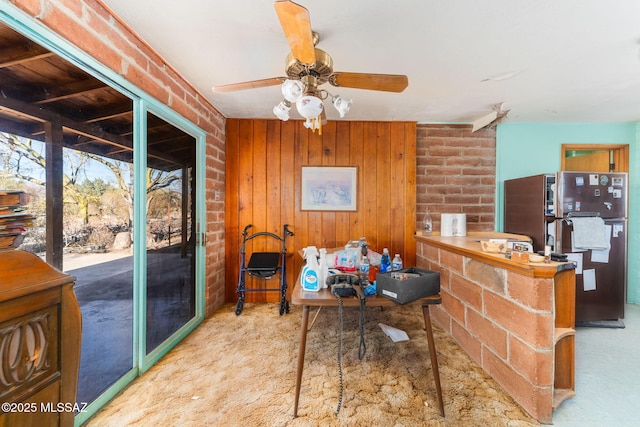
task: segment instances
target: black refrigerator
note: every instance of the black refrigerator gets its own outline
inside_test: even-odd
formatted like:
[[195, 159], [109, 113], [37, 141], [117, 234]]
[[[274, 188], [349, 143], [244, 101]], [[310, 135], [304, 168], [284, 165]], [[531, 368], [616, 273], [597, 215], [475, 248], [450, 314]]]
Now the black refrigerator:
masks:
[[607, 321], [619, 321], [624, 318], [624, 304], [626, 299], [627, 263], [627, 221], [628, 177], [626, 173], [573, 172], [560, 172], [553, 174], [544, 174], [504, 181], [504, 232], [530, 235], [535, 251], [543, 251], [548, 244], [553, 252], [568, 254], [569, 260], [576, 261], [576, 323]]

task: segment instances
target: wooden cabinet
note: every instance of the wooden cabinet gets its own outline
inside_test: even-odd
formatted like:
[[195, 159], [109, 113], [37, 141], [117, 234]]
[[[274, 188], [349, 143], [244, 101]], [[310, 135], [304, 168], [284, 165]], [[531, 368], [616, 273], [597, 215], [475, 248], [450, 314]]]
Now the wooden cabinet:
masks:
[[73, 289], [75, 278], [60, 272], [47, 264], [34, 254], [17, 250], [0, 250], [0, 401], [3, 405], [0, 411], [0, 427], [19, 426], [73, 426], [75, 410], [79, 409], [76, 400], [77, 383], [79, 367], [81, 336], [81, 314]]

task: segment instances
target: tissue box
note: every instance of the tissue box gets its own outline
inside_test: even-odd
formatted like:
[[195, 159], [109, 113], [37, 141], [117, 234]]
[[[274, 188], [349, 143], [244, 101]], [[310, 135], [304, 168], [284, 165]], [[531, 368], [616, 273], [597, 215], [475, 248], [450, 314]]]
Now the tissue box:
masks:
[[416, 300], [420, 298], [436, 294], [440, 291], [440, 273], [434, 271], [421, 269], [416, 267], [410, 267], [390, 272], [378, 273], [376, 277], [376, 291], [377, 295], [386, 297], [398, 303], [403, 304]]

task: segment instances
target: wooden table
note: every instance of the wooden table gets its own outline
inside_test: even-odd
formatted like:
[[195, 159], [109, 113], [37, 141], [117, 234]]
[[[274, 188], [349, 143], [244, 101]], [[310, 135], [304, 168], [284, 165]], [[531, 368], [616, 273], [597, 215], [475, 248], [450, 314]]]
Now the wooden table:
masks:
[[[338, 300], [330, 293], [329, 289], [323, 289], [317, 292], [305, 291], [297, 284], [292, 291], [292, 304], [303, 306], [299, 352], [297, 370], [295, 394], [294, 417], [296, 417], [297, 413], [306, 347], [306, 341], [308, 329], [309, 311], [310, 307], [338, 307]], [[438, 304], [442, 302], [440, 294], [436, 294], [402, 305], [384, 297], [374, 295], [366, 297], [366, 306], [381, 307], [400, 307], [419, 304], [422, 308], [427, 336], [433, 375], [436, 388], [440, 413], [444, 418], [444, 409], [437, 358], [429, 310], [429, 305]], [[360, 303], [358, 297], [346, 297], [342, 299], [344, 307], [359, 307]]]

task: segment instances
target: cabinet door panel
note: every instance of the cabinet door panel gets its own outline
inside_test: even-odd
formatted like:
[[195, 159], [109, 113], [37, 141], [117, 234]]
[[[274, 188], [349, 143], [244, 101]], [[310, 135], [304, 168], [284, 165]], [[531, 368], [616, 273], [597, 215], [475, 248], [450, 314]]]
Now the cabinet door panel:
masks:
[[60, 377], [58, 353], [59, 332], [58, 327], [59, 321], [58, 304], [46, 308], [27, 313], [14, 319], [6, 321], [0, 324], [0, 399], [10, 402], [22, 400], [36, 389], [42, 388]]

